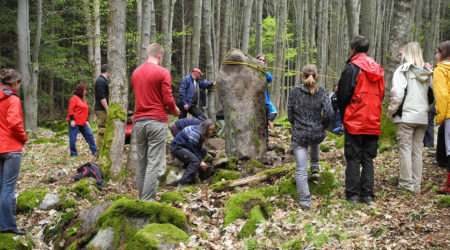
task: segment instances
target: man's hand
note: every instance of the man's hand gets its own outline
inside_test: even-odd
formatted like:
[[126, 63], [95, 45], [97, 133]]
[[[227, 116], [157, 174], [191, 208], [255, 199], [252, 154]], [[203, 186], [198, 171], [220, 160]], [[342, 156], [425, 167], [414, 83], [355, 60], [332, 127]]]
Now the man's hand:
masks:
[[187, 111], [189, 110], [189, 107], [186, 103], [184, 106], [184, 110]]
[[206, 106], [204, 106], [203, 105], [202, 110], [206, 110]]
[[87, 120], [86, 124], [90, 129], [90, 124]]
[[70, 126], [74, 128], [76, 125], [74, 120], [72, 120], [70, 124], [72, 125]]
[[202, 161], [200, 164], [201, 170], [204, 172], [207, 170], [208, 166], [205, 162]]
[[178, 116], [182, 113], [180, 111], [177, 106], [176, 109], [174, 113], [172, 115], [177, 117]]

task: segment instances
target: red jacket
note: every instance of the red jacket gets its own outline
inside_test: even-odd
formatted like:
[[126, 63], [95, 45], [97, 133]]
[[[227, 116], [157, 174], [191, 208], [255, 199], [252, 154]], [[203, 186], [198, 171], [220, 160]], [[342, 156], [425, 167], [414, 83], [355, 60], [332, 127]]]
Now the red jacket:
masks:
[[344, 126], [350, 134], [358, 134], [381, 135], [381, 124], [380, 120], [381, 116], [381, 104], [384, 94], [385, 82], [383, 78], [384, 74], [383, 68], [370, 57], [363, 53], [355, 55], [350, 62], [361, 69], [356, 80], [357, 84], [355, 88], [350, 102], [345, 110], [344, 119]]
[[74, 95], [70, 100], [69, 104], [69, 108], [67, 120], [70, 121], [73, 119], [77, 125], [83, 126], [86, 125], [88, 116], [89, 106], [88, 106], [86, 101], [84, 98], [80, 98], [78, 95]]
[[17, 152], [22, 151], [23, 144], [27, 141], [27, 136], [24, 130], [22, 110], [21, 103], [20, 99], [9, 86], [4, 85], [0, 85], [0, 153]]
[[133, 88], [135, 96], [135, 119], [138, 120], [144, 118], [149, 118], [168, 123], [168, 119], [167, 114], [170, 113], [172, 114], [176, 112], [177, 108], [172, 94], [170, 73], [164, 68], [156, 64], [150, 62], [146, 62], [137, 68], [133, 73], [131, 79], [131, 84]]

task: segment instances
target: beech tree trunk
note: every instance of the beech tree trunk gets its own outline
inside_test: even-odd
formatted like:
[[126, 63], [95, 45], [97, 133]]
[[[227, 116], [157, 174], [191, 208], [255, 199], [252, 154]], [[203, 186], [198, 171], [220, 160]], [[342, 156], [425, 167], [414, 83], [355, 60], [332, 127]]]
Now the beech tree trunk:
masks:
[[100, 18], [100, 0], [93, 0], [93, 9], [94, 29], [94, 41], [93, 45], [94, 49], [95, 75], [96, 77], [100, 75], [101, 73], [101, 37], [100, 23], [101, 25]]
[[163, 65], [170, 73], [171, 71], [172, 46], [172, 26], [173, 20], [174, 6], [176, 2], [176, 0], [165, 0], [167, 1], [162, 1], [162, 10], [163, 8], [162, 15], [162, 29], [164, 53], [165, 55], [163, 61]]
[[221, 43], [220, 60], [224, 60], [225, 56], [227, 53], [229, 48], [228, 45], [229, 35], [229, 31], [231, 19], [230, 15], [231, 7], [231, 0], [223, 0], [225, 1], [225, 5], [224, 20], [221, 38]]
[[375, 46], [375, 37], [376, 15], [376, 3], [378, 3], [374, 0], [361, 0], [360, 21], [359, 25], [360, 29], [360, 34], [368, 39], [371, 45], [368, 53], [370, 56], [374, 56]]
[[[205, 53], [206, 67], [206, 75], [207, 79], [211, 81], [215, 80], [214, 57], [212, 48], [211, 29], [211, 20], [213, 17], [211, 13], [211, 0], [203, 0], [203, 31]], [[213, 118], [216, 112], [215, 102], [216, 104], [215, 92], [210, 88], [207, 92], [208, 99], [207, 100], [207, 113], [209, 118]]]
[[[318, 20], [319, 18], [318, 36], [317, 41], [318, 39], [318, 54], [317, 58], [318, 70], [319, 74], [327, 75], [328, 55], [328, 0], [320, 0], [319, 8], [318, 13], [319, 11]], [[330, 83], [330, 81], [325, 81], [327, 80], [323, 77], [318, 78], [318, 83], [322, 86], [330, 90], [330, 86], [325, 86], [326, 82]]]
[[[275, 59], [274, 63], [276, 68], [285, 68], [284, 64], [285, 60], [284, 56], [284, 52], [286, 45], [285, 32], [286, 34], [287, 10], [287, 0], [282, 0], [277, 2], [279, 5], [277, 22], [277, 26], [275, 46]], [[270, 91], [271, 96], [271, 100], [279, 112], [280, 111], [281, 105], [281, 94], [283, 83], [284, 75], [284, 71], [276, 70], [273, 73], [273, 79], [271, 93]]]
[[195, 67], [199, 67], [200, 46], [201, 30], [201, 18], [202, 4], [202, 0], [194, 0], [193, 13], [192, 17], [193, 19], [192, 25], [193, 29], [192, 39], [191, 46], [191, 55], [190, 70], [191, 70]]
[[153, 4], [153, 0], [143, 0], [142, 3], [141, 34], [140, 32], [139, 51], [138, 66], [146, 62], [146, 49], [150, 43], [151, 22], [152, 18], [151, 15], [151, 11]]
[[261, 54], [262, 52], [262, 24], [263, 4], [263, 0], [256, 0], [255, 3], [255, 9], [256, 7], [255, 14], [255, 54]]
[[241, 44], [241, 49], [244, 53], [248, 54], [248, 50], [250, 31], [250, 25], [252, 10], [253, 0], [244, 0], [244, 4], [243, 8], [244, 13], [243, 18], [242, 38], [241, 39], [242, 43]]
[[348, 34], [349, 41], [351, 41], [355, 36], [359, 34], [358, 30], [359, 24], [359, 13], [358, 0], [345, 0], [346, 12], [347, 16]]

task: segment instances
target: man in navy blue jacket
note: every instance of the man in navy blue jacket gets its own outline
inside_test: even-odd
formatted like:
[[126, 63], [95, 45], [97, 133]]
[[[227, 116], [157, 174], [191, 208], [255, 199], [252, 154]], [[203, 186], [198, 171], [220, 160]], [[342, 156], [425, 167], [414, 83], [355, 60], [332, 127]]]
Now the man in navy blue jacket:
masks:
[[203, 114], [200, 108], [199, 109], [201, 95], [199, 90], [202, 88], [204, 89], [215, 85], [215, 83], [210, 81], [199, 81], [200, 76], [204, 74], [197, 68], [194, 68], [190, 74], [183, 78], [182, 82], [179, 89], [179, 95], [177, 105], [181, 112], [179, 119], [186, 118], [188, 112], [192, 115], [197, 118], [202, 118], [202, 120], [206, 119]]

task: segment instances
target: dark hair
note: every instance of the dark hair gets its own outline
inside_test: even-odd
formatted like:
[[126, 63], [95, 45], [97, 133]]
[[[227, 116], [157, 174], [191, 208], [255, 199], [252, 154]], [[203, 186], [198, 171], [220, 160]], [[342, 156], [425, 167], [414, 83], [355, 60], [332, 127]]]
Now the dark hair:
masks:
[[441, 55], [441, 61], [444, 60], [450, 60], [450, 40], [446, 40], [448, 41], [441, 42], [437, 47], [437, 49]]
[[17, 81], [21, 81], [22, 79], [21, 74], [16, 71], [13, 69], [2, 69], [0, 72], [0, 80], [1, 84], [6, 85], [12, 87]]
[[213, 120], [209, 119], [204, 121], [200, 124], [200, 135], [204, 142], [205, 141], [208, 139], [208, 133], [209, 127], [214, 126], [216, 126], [215, 122]]
[[365, 53], [369, 50], [370, 44], [369, 40], [366, 38], [360, 35], [356, 35], [350, 42], [350, 47], [351, 49], [355, 49], [356, 53], [360, 53], [361, 52]]
[[79, 96], [82, 97], [83, 95], [84, 90], [88, 89], [87, 88], [87, 86], [83, 84], [77, 84], [74, 88], [74, 94]]
[[107, 64], [103, 64], [101, 67], [101, 73], [104, 73], [108, 71], [108, 65]]

